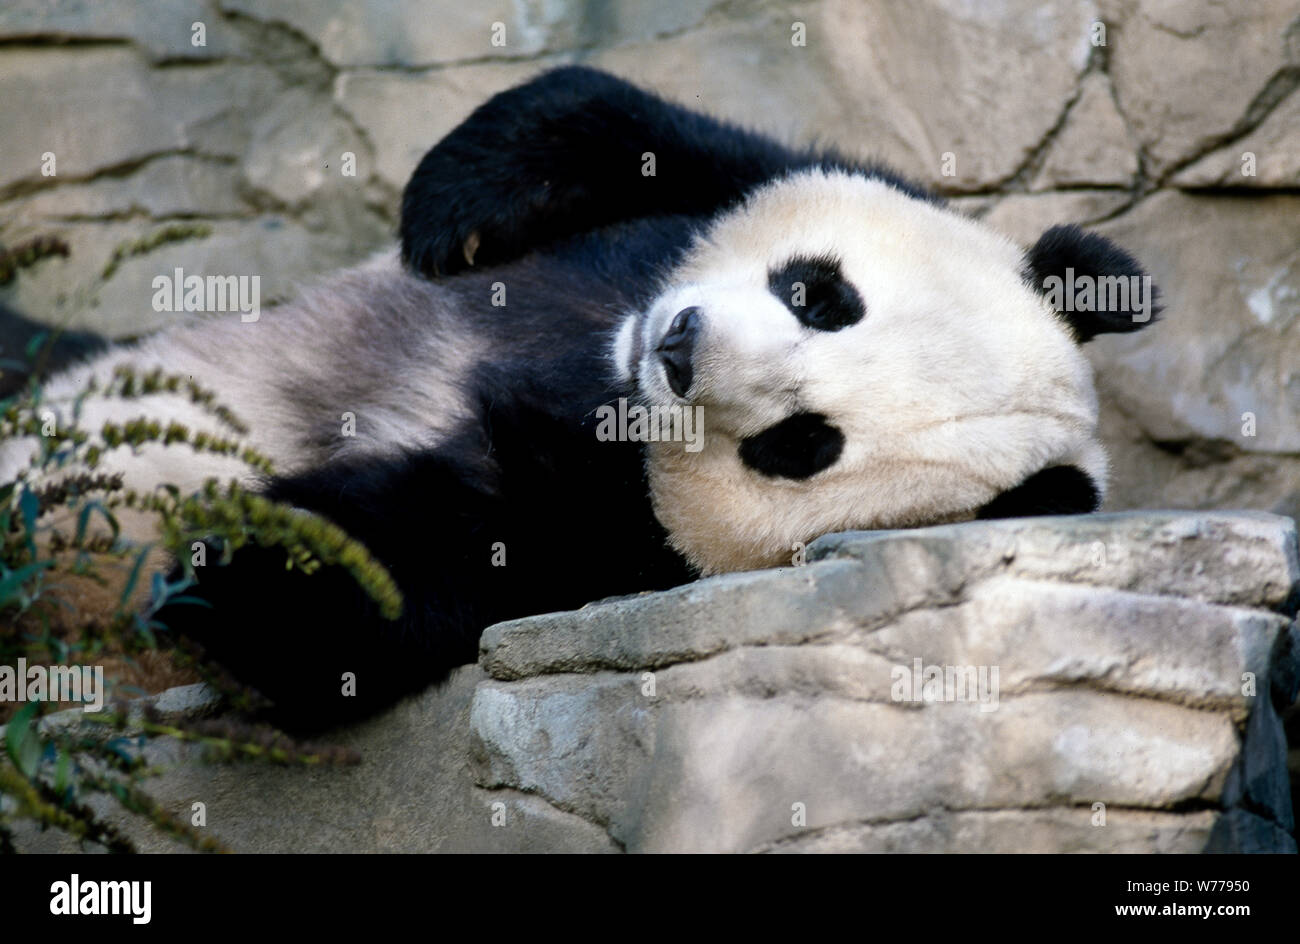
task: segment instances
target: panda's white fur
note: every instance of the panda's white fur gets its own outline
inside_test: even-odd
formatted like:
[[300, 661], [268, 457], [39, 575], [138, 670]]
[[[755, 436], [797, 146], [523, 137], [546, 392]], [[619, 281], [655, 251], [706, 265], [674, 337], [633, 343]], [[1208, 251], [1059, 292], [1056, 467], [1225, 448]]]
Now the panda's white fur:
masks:
[[[960, 520], [1041, 468], [1058, 464], [1079, 466], [1103, 490], [1107, 459], [1097, 437], [1097, 404], [1090, 368], [1066, 326], [1022, 277], [1024, 250], [982, 224], [907, 196], [879, 180], [813, 169], [766, 185], [701, 236], [651, 309], [624, 322], [613, 357], [650, 402], [682, 402], [668, 386], [653, 350], [677, 311], [698, 305], [704, 324], [696, 351], [691, 403], [703, 409], [704, 446], [695, 454], [672, 442], [650, 443], [648, 469], [656, 515], [669, 531], [673, 545], [706, 574], [757, 567], [789, 560], [796, 544], [836, 530], [906, 526]], [[828, 333], [802, 326], [767, 286], [768, 271], [793, 256], [833, 255], [866, 304], [866, 317], [843, 330]], [[813, 410], [830, 417], [845, 435], [844, 453], [831, 467], [803, 480], [760, 476], [739, 461], [737, 444], [798, 410]]]
[[[249, 428], [240, 441], [271, 459], [277, 475], [298, 472], [349, 454], [384, 454], [399, 448], [431, 448], [463, 417], [460, 379], [486, 351], [486, 342], [465, 329], [445, 288], [405, 271], [394, 249], [310, 287], [291, 303], [265, 311], [257, 322], [244, 323], [236, 316], [207, 316], [107, 352], [51, 378], [43, 387], [40, 412], [52, 411], [61, 429], [72, 423], [74, 405], [92, 383], [104, 390], [120, 365], [140, 375], [156, 369], [195, 381]], [[260, 474], [238, 458], [148, 443], [134, 450], [125, 446], [105, 453], [97, 470], [122, 475], [125, 486], [146, 493], [164, 482], [192, 492], [210, 478], [255, 484]], [[187, 395], [159, 393], [139, 398], [86, 397], [80, 401], [77, 425], [87, 431], [141, 417], [229, 438], [233, 433]], [[9, 481], [24, 472], [38, 445], [29, 439], [0, 442], [0, 481]], [[355, 425], [355, 435], [341, 435], [348, 413], [365, 419]]]

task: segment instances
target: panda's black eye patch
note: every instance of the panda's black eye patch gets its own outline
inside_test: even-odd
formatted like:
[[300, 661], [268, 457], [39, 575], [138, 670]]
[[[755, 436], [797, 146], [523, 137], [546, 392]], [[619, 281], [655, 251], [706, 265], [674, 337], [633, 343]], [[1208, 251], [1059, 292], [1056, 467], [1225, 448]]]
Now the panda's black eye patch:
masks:
[[842, 276], [838, 259], [828, 256], [795, 256], [780, 267], [769, 272], [768, 288], [805, 326], [824, 331], [836, 331], [856, 323], [865, 316], [865, 303], [854, 287]]
[[797, 479], [806, 479], [834, 464], [841, 454], [845, 440], [843, 434], [829, 423], [824, 415], [810, 412], [799, 412], [759, 433], [741, 440], [739, 451], [740, 458], [745, 465], [764, 476]]

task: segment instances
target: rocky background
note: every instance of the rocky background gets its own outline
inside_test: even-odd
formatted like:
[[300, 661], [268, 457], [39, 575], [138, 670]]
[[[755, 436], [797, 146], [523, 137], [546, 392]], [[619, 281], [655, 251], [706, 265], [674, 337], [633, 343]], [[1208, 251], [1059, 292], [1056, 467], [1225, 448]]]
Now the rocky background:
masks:
[[[359, 261], [391, 243], [401, 185], [424, 151], [486, 97], [549, 66], [577, 61], [606, 68], [683, 102], [796, 142], [818, 140], [889, 162], [1026, 243], [1051, 224], [1078, 221], [1114, 237], [1144, 261], [1165, 293], [1165, 321], [1136, 335], [1091, 343], [1115, 470], [1109, 508], [1253, 509], [1300, 516], [1300, 10], [1293, 0], [1057, 0], [810, 0], [803, 2], [584, 0], [7, 0], [0, 11], [0, 246], [12, 252], [37, 239], [57, 252], [19, 269], [24, 252], [0, 253], [0, 303], [41, 322], [123, 338], [163, 326], [176, 316], [152, 310], [150, 279], [173, 270], [262, 276], [262, 304], [290, 296], [305, 278]], [[1067, 525], [1029, 539], [1031, 562], [1043, 547], [1120, 546], [1126, 556], [1088, 578], [1062, 558], [1050, 574], [970, 559], [960, 547], [1002, 539], [996, 526], [972, 524], [917, 577], [905, 537], [892, 550], [843, 543], [810, 569], [726, 579], [622, 609], [544, 619], [552, 638], [573, 635], [572, 663], [543, 664], [528, 654], [529, 624], [490, 633], [480, 665], [349, 737], [376, 759], [349, 789], [283, 774], [280, 788], [198, 775], [174, 788], [179, 809], [199, 790], [230, 798], [225, 834], [254, 848], [435, 848], [1294, 849], [1277, 716], [1295, 691], [1295, 536], [1282, 521], [1208, 517], [1111, 522], [1109, 537]], [[1009, 703], [980, 723], [960, 714], [896, 717], [850, 668], [922, 651], [930, 662], [998, 663], [1011, 675]], [[776, 697], [801, 708], [748, 732], [777, 730], [792, 749], [823, 748], [791, 765], [831, 784], [808, 807], [809, 833], [785, 828], [802, 783], [708, 750], [717, 719], [743, 721], [745, 700]], [[840, 601], [836, 573], [871, 553], [895, 583]], [[495, 802], [536, 829], [523, 835], [467, 826]], [[653, 710], [632, 703], [643, 668], [668, 677], [671, 697]], [[690, 615], [695, 628], [673, 653], [637, 649], [640, 641]], [[872, 623], [869, 615], [916, 579], [915, 609]], [[709, 625], [732, 626], [747, 640], [729, 654], [707, 649]], [[658, 743], [682, 774], [666, 786], [642, 760]], [[883, 732], [871, 755], [842, 752], [862, 726]], [[1110, 832], [1086, 822], [1094, 802], [1113, 807]], [[934, 751], [901, 769], [889, 745]], [[953, 637], [931, 630], [931, 607], [944, 607]], [[1243, 672], [1259, 679], [1264, 699], [1236, 691]], [[301, 807], [274, 799], [291, 782], [308, 797]], [[995, 648], [1001, 633], [1020, 633], [1015, 658]], [[793, 625], [811, 626], [808, 638], [763, 637]], [[588, 732], [582, 705], [613, 721]], [[711, 791], [743, 780], [752, 797]], [[969, 593], [945, 595], [973, 567]], [[951, 755], [967, 766], [940, 776]]]
[[[1093, 343], [1117, 474], [1109, 507], [1250, 508], [1300, 514], [1300, 43], [1300, 10], [1292, 0], [1223, 4], [1199, 0], [1002, 0], [976, 4], [955, 0], [765, 2], [761, 0], [487, 0], [481, 3], [403, 0], [8, 0], [0, 12], [0, 244], [12, 250], [34, 237], [59, 236], [70, 251], [9, 275], [0, 302], [43, 322], [123, 337], [162, 326], [175, 316], [151, 310], [151, 277], [174, 269], [262, 275], [263, 302], [286, 297], [300, 280], [362, 259], [391, 240], [399, 191], [423, 151], [486, 97], [549, 66], [573, 61], [602, 66], [684, 102], [797, 142], [823, 140], [858, 155], [880, 157], [1024, 241], [1057, 221], [1089, 223], [1137, 252], [1165, 293], [1168, 317], [1157, 329]], [[356, 176], [344, 174], [344, 152], [355, 154]], [[55, 176], [42, 173], [45, 154], [55, 155]]]

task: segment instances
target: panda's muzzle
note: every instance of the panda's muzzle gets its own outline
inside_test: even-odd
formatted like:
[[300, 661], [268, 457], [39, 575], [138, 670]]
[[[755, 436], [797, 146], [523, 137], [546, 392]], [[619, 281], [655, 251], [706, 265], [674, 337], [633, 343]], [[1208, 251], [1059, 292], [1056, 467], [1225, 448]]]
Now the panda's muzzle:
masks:
[[673, 319], [668, 329], [655, 350], [663, 364], [668, 385], [677, 396], [684, 398], [693, 381], [693, 371], [692, 360], [701, 319], [699, 307], [691, 306], [680, 311]]

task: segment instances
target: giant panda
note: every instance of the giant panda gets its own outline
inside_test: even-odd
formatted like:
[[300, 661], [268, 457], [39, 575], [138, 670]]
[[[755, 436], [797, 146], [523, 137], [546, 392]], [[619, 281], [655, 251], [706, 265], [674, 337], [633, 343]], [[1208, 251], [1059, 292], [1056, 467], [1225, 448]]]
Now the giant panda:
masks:
[[[599, 598], [671, 587], [705, 575], [788, 564], [798, 547], [827, 532], [1095, 510], [1106, 492], [1106, 466], [1091, 370], [1079, 346], [1098, 334], [1142, 328], [1152, 310], [1056, 311], [1043, 287], [1052, 275], [1141, 277], [1135, 259], [1106, 239], [1071, 226], [1053, 227], [1027, 250], [886, 169], [827, 152], [794, 149], [693, 112], [597, 70], [566, 66], [490, 98], [425, 155], [405, 188], [396, 250], [327, 280], [252, 323], [217, 315], [96, 356], [47, 384], [46, 403], [66, 402], [121, 363], [194, 376], [249, 424], [248, 442], [273, 459], [278, 475], [261, 481], [223, 459], [172, 449], [121, 450], [107, 459], [137, 489], [172, 483], [187, 490], [230, 475], [341, 525], [386, 565], [405, 597], [401, 617], [389, 621], [344, 572], [286, 570], [284, 550], [246, 545], [227, 564], [202, 567], [192, 591], [208, 605], [170, 604], [157, 617], [271, 700], [281, 725], [306, 730], [363, 716], [475, 659], [481, 630], [495, 621], [580, 606]], [[615, 406], [691, 409], [702, 424], [695, 441], [600, 433]], [[83, 426], [141, 411], [201, 428], [212, 420], [182, 397], [149, 404], [86, 399]], [[0, 459], [8, 479], [28, 456], [11, 445]]]

